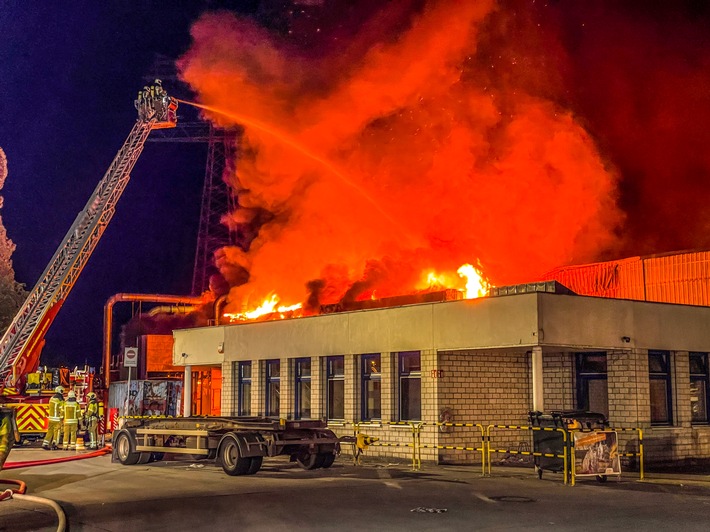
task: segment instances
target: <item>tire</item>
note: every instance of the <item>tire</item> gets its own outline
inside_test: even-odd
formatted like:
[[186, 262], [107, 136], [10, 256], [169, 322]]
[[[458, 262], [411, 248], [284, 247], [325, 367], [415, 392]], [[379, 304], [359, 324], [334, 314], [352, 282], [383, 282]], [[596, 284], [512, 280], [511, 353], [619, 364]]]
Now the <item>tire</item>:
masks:
[[325, 469], [329, 468], [333, 465], [335, 458], [335, 454], [331, 453], [324, 453], [320, 456], [323, 456], [323, 459], [321, 467]]
[[325, 455], [320, 453], [316, 454], [306, 452], [302, 452], [296, 456], [296, 460], [298, 464], [302, 469], [307, 470], [311, 470], [319, 468], [323, 466], [325, 459]]
[[124, 465], [133, 465], [139, 462], [141, 453], [133, 452], [133, 446], [130, 435], [126, 432], [120, 432], [116, 438], [114, 444], [115, 454], [120, 463]]
[[152, 461], [152, 453], [150, 452], [140, 452], [139, 454], [139, 458], [137, 462], [137, 464], [141, 465], [146, 464]]
[[162, 461], [164, 457], [165, 453], [163, 452], [153, 452], [151, 457], [151, 461]]
[[262, 465], [263, 461], [263, 457], [258, 456], [250, 458], [250, 464], [247, 472], [245, 473], [248, 475], [252, 475], [257, 473], [260, 469]]
[[231, 476], [243, 475], [248, 473], [251, 467], [253, 462], [251, 458], [245, 458], [241, 456], [237, 442], [234, 437], [227, 437], [221, 443], [218, 454], [221, 462], [222, 467], [225, 473]]

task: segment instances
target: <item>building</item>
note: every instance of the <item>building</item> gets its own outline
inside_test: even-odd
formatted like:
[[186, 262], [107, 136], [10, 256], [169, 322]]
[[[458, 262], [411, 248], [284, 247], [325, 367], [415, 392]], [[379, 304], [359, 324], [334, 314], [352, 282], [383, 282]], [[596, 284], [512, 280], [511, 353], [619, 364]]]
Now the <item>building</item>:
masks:
[[[321, 315], [303, 318], [228, 325], [174, 331], [173, 364], [185, 367], [187, 398], [190, 386], [214, 371], [221, 381], [219, 401], [222, 415], [264, 415], [291, 419], [324, 418], [338, 434], [352, 434], [352, 423], [362, 423], [361, 431], [395, 445], [370, 449], [373, 454], [404, 457], [411, 456], [412, 429], [409, 424], [388, 424], [394, 422], [422, 421], [427, 424], [421, 429], [422, 459], [444, 463], [469, 463], [480, 461], [480, 452], [437, 448], [443, 446], [480, 447], [481, 427], [438, 427], [434, 424], [442, 419], [471, 424], [527, 424], [529, 410], [583, 409], [605, 413], [616, 428], [642, 428], [647, 463], [710, 457], [710, 429], [708, 409], [710, 334], [710, 307], [576, 296], [553, 281], [496, 290], [497, 297], [426, 303]], [[502, 436], [508, 445], [525, 445], [530, 435], [512, 431]], [[620, 433], [620, 442], [628, 452], [636, 450], [636, 432]]]

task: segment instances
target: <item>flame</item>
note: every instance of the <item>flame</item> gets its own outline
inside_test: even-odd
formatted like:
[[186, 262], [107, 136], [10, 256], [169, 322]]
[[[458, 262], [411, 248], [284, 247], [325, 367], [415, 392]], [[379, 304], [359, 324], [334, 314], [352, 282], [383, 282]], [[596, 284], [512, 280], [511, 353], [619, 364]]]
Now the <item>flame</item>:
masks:
[[[498, 285], [530, 281], [562, 263], [592, 261], [615, 244], [622, 215], [616, 203], [618, 177], [571, 106], [546, 88], [549, 72], [531, 69], [496, 52], [510, 40], [499, 36], [511, 14], [492, 0], [469, 2], [428, 0], [409, 4], [405, 2], [361, 3], [378, 6], [336, 39], [343, 26], [335, 16], [324, 29], [330, 43], [312, 54], [250, 20], [222, 12], [205, 14], [192, 28], [192, 47], [180, 61], [181, 76], [196, 91], [206, 117], [221, 126], [242, 125], [237, 170], [224, 177], [238, 197], [238, 209], [224, 218], [241, 238], [237, 245], [221, 249], [214, 262], [230, 288], [230, 300], [241, 310], [259, 304], [256, 317], [279, 312], [271, 294], [277, 293], [286, 301], [303, 301], [304, 312], [316, 312], [323, 306], [375, 297], [379, 299], [452, 286], [475, 298], [485, 294], [491, 281]], [[467, 268], [458, 273], [452, 268], [477, 257], [486, 269]]]
[[482, 297], [486, 296], [489, 292], [491, 285], [480, 270], [469, 264], [463, 264], [457, 271], [459, 276], [466, 279], [465, 297], [468, 299]]
[[[468, 263], [459, 267], [456, 271], [457, 275], [448, 272], [440, 273], [433, 270], [425, 271], [422, 275], [423, 281], [416, 287], [420, 291], [431, 291], [447, 289], [456, 289], [462, 291], [466, 299], [485, 297], [489, 292], [492, 285], [488, 279], [481, 270]], [[463, 279], [464, 287], [460, 286]]]
[[275, 315], [282, 320], [287, 317], [286, 314], [294, 312], [302, 308], [302, 304], [299, 303], [288, 306], [285, 305], [277, 306], [280, 301], [276, 294], [272, 294], [271, 296], [264, 300], [260, 306], [253, 310], [240, 313], [225, 313], [222, 315], [231, 322], [247, 321], [252, 320], [268, 315]]

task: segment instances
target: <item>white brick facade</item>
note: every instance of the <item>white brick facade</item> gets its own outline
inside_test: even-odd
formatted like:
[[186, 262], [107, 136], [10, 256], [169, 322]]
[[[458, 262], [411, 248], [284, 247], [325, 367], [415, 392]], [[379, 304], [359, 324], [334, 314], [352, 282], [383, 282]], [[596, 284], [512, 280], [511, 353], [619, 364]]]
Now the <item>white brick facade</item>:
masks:
[[[244, 360], [252, 361], [252, 415], [264, 415], [266, 387], [265, 360], [277, 359], [281, 361], [280, 417], [293, 418], [296, 406], [295, 358], [311, 358], [311, 417], [324, 419], [327, 411], [327, 356], [344, 356], [344, 409], [346, 423], [331, 423], [331, 428], [341, 435], [353, 435], [353, 424], [361, 422], [363, 390], [362, 355], [380, 353], [381, 420], [361, 425], [360, 430], [388, 445], [369, 447], [367, 455], [410, 459], [414, 437], [411, 427], [387, 424], [400, 421], [402, 393], [398, 353], [412, 350], [420, 354], [421, 420], [425, 425], [421, 430], [422, 460], [452, 463], [480, 463], [481, 455], [477, 451], [435, 448], [446, 446], [480, 448], [481, 427], [440, 428], [435, 425], [446, 412], [454, 423], [524, 425], [534, 402], [532, 349], [542, 349], [542, 396], [535, 404], [544, 404], [544, 411], [576, 409], [580, 403], [576, 353], [605, 353], [606, 361], [605, 381], [610, 424], [620, 428], [642, 427], [647, 462], [710, 457], [710, 424], [692, 424], [688, 352], [710, 352], [709, 308], [547, 294], [523, 294], [512, 296], [419, 305], [345, 313], [298, 319], [191, 330], [175, 331], [174, 364], [182, 364], [180, 353], [188, 353], [192, 362], [220, 365], [223, 377], [222, 414], [237, 414], [238, 381], [235, 363]], [[668, 426], [652, 426], [648, 351], [652, 349], [669, 351], [672, 419]], [[514, 429], [492, 429], [496, 447], [527, 451], [531, 433]], [[635, 432], [620, 433], [622, 450], [638, 451]], [[212, 346], [223, 340], [224, 354], [217, 354]]]

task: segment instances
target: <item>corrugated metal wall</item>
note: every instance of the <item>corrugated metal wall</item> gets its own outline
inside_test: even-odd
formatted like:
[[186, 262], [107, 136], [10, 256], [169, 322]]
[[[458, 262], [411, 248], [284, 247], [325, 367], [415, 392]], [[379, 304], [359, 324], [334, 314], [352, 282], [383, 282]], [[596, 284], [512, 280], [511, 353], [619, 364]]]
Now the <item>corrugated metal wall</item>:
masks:
[[582, 295], [694, 305], [710, 306], [710, 251], [700, 251], [644, 257], [634, 257], [616, 261], [558, 268], [544, 275], [542, 280], [556, 280], [576, 293]]

